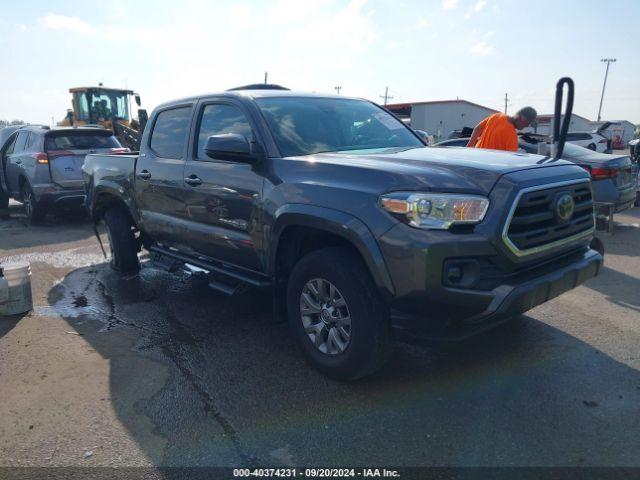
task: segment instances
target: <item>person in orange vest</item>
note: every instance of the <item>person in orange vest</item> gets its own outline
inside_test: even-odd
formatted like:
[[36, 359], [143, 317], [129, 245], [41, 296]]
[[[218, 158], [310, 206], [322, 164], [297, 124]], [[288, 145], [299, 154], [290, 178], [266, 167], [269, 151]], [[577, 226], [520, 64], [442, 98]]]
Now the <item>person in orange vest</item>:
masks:
[[537, 113], [535, 109], [531, 107], [524, 107], [517, 112], [514, 116], [510, 116], [500, 113], [495, 113], [481, 121], [474, 129], [466, 147], [513, 151], [518, 151], [518, 140], [517, 131], [527, 127], [536, 119]]

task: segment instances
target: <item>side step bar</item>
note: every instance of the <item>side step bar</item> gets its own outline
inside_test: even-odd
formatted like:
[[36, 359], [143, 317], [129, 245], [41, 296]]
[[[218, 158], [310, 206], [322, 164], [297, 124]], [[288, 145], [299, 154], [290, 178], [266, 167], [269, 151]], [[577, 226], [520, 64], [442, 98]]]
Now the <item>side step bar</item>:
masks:
[[209, 278], [209, 286], [228, 295], [232, 295], [244, 286], [248, 285], [259, 288], [268, 288], [272, 286], [271, 282], [232, 268], [221, 263], [213, 263], [200, 259], [196, 259], [188, 256], [157, 245], [151, 245], [149, 249], [150, 251], [173, 259], [188, 265], [196, 267], [213, 275], [220, 276], [229, 280], [235, 281], [234, 285], [226, 284], [219, 279]]

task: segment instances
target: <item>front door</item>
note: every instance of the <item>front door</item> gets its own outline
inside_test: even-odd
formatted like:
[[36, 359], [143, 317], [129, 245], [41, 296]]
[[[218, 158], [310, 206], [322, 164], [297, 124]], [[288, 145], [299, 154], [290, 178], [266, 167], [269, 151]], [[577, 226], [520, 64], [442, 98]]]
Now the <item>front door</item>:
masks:
[[256, 246], [260, 241], [260, 232], [258, 215], [262, 192], [263, 178], [259, 170], [260, 166], [208, 157], [204, 152], [205, 140], [212, 135], [231, 133], [243, 135], [251, 142], [254, 138], [252, 126], [240, 105], [213, 102], [199, 105], [197, 126], [184, 172], [186, 197], [186, 217], [191, 224], [192, 238], [190, 243], [195, 253], [254, 271], [261, 272], [263, 268], [259, 257], [256, 252]]
[[167, 246], [179, 246], [183, 238], [184, 228], [183, 221], [185, 209], [184, 198], [184, 169], [188, 135], [192, 112], [192, 104], [175, 106], [162, 110], [155, 115], [150, 134], [143, 139], [146, 146], [137, 161], [135, 175], [135, 188], [140, 216], [141, 227], [156, 241]]

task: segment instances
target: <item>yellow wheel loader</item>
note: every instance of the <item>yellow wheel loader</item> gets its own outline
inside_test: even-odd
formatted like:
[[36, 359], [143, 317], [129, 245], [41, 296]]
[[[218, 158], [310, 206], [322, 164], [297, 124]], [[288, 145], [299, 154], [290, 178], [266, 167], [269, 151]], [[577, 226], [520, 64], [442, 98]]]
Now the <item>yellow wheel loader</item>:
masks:
[[57, 125], [62, 126], [82, 126], [93, 125], [112, 130], [122, 145], [133, 150], [139, 150], [141, 136], [148, 117], [146, 110], [138, 108], [137, 113], [137, 118], [133, 118], [131, 114], [131, 97], [133, 97], [136, 104], [140, 107], [140, 95], [131, 90], [111, 88], [105, 88], [100, 83], [98, 87], [76, 87], [69, 90], [72, 95], [72, 109], [68, 110], [65, 118]]

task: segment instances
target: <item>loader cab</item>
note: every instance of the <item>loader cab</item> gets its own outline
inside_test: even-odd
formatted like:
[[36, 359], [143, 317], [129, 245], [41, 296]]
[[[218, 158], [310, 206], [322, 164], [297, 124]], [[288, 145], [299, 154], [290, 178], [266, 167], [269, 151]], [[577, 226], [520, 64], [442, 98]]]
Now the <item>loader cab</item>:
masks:
[[108, 121], [114, 118], [127, 124], [131, 123], [131, 96], [139, 107], [140, 104], [140, 96], [131, 90], [105, 88], [103, 87], [80, 87], [70, 89], [72, 97], [74, 124], [97, 124]]

